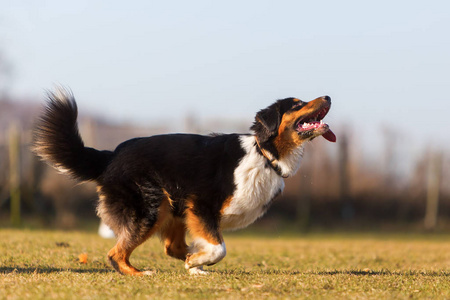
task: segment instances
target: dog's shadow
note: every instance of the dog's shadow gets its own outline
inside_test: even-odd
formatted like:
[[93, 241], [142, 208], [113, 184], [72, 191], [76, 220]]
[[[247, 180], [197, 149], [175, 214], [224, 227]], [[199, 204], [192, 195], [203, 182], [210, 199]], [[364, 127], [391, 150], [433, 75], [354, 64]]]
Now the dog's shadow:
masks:
[[26, 274], [31, 274], [35, 273], [42, 274], [46, 274], [63, 272], [84, 273], [114, 273], [115, 271], [111, 269], [97, 268], [64, 268], [42, 267], [0, 267], [0, 274], [9, 274], [13, 273]]

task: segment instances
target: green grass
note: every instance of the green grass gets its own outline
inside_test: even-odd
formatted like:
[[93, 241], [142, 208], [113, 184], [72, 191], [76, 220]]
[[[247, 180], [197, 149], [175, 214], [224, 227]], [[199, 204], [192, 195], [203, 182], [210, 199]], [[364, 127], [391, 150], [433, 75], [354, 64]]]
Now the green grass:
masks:
[[[0, 299], [126, 299], [221, 298], [320, 298], [420, 299], [425, 298], [450, 299], [450, 236], [414, 237], [385, 236], [381, 235], [369, 237], [361, 235], [348, 236], [323, 234], [301, 237], [259, 237], [230, 235], [225, 237], [228, 255], [222, 262], [206, 269], [211, 273], [206, 276], [189, 276], [183, 267], [183, 263], [165, 256], [158, 238], [153, 238], [137, 249], [130, 260], [137, 268], [158, 270], [156, 275], [148, 277], [132, 277], [119, 275], [106, 263], [105, 254], [114, 245], [114, 240], [105, 240], [92, 233], [74, 232], [39, 231], [0, 229]], [[88, 261], [85, 265], [78, 262], [78, 255], [87, 252]], [[56, 243], [68, 243], [62, 246]]]

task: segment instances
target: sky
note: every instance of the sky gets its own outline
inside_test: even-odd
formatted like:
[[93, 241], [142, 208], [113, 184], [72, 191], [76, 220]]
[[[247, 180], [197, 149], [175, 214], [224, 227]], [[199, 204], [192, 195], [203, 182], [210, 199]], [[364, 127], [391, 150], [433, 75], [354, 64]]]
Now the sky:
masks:
[[247, 120], [250, 125], [256, 112], [278, 99], [292, 96], [308, 101], [327, 94], [332, 98], [332, 108], [326, 120], [336, 132], [349, 131], [369, 150], [373, 147], [380, 148], [386, 139], [386, 131], [394, 135], [405, 151], [427, 146], [450, 148], [450, 1], [443, 1], [266, 1], [85, 1], [42, 1], [0, 0], [0, 53], [10, 66], [6, 83], [1, 84], [13, 96], [43, 99], [44, 91], [60, 84], [70, 87], [74, 93], [81, 112], [88, 111], [116, 121], [143, 124], [167, 123], [180, 124], [188, 113], [202, 120], [218, 118]]

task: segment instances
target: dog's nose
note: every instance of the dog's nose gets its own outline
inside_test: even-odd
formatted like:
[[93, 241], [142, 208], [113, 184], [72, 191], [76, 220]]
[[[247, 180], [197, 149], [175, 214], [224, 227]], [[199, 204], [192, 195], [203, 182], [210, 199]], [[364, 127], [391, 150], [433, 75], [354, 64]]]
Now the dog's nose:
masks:
[[327, 101], [327, 102], [331, 102], [331, 98], [328, 96], [323, 96], [323, 99]]

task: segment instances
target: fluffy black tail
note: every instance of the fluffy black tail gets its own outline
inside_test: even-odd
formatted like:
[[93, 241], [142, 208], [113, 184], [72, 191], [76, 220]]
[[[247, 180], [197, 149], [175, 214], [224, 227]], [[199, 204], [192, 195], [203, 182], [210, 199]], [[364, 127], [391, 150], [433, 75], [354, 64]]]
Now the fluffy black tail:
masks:
[[47, 161], [62, 173], [67, 173], [73, 177], [83, 181], [90, 180], [94, 180], [100, 176], [106, 168], [112, 157], [112, 152], [108, 151], [100, 151], [89, 147], [85, 147], [78, 130], [77, 119], [78, 112], [76, 103], [72, 93], [65, 89], [59, 88], [54, 92], [48, 92], [48, 101], [43, 114], [38, 121], [34, 130], [33, 139], [33, 151], [43, 159]]

